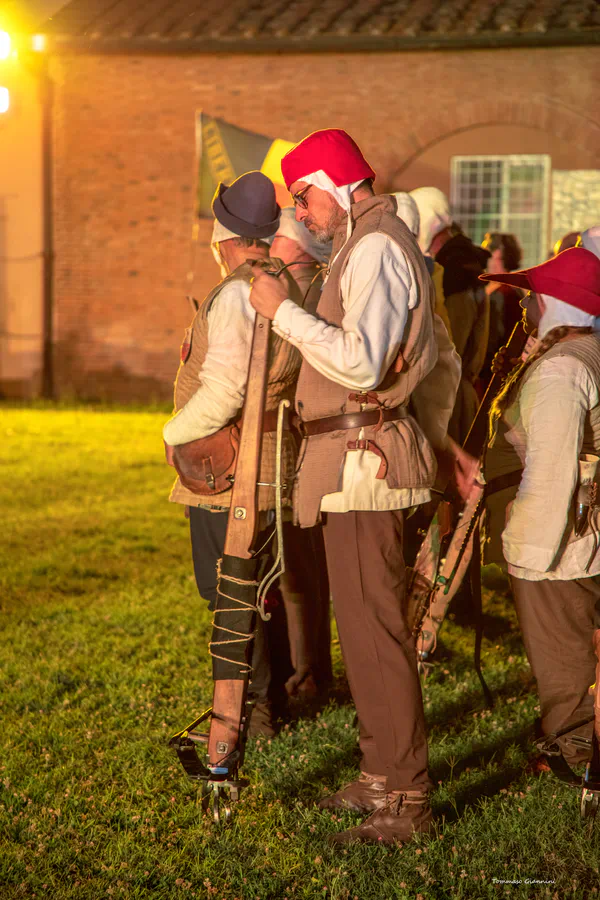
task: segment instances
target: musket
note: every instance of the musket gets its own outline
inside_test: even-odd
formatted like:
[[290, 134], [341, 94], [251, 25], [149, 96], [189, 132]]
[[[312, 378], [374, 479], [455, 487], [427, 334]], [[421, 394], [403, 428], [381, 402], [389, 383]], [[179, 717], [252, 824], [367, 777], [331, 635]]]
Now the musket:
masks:
[[[259, 520], [258, 499], [265, 399], [269, 362], [270, 320], [256, 313], [239, 450], [233, 486], [223, 557], [218, 566], [217, 601], [209, 650], [213, 659], [213, 706], [170, 740], [188, 776], [202, 783], [204, 807], [212, 797], [213, 819], [219, 824], [222, 804], [227, 822], [231, 817], [231, 802], [239, 799], [240, 790], [248, 783], [238, 775], [243, 761], [252, 705], [247, 698], [251, 667], [251, 654], [260, 585], [258, 579], [260, 561], [256, 544]], [[285, 400], [280, 403], [277, 432], [279, 452], [282, 440], [284, 407], [290, 402]], [[275, 488], [281, 501], [281, 459], [279, 453]], [[273, 568], [264, 579], [267, 587], [283, 570], [283, 561], [276, 575]], [[204, 721], [210, 721], [209, 734], [198, 734], [195, 729]], [[199, 744], [206, 746], [206, 761], [201, 760], [196, 751]], [[278, 275], [283, 269], [268, 269], [269, 274]], [[277, 521], [280, 526], [280, 504]], [[283, 551], [279, 541], [279, 555]]]
[[[469, 494], [460, 511], [453, 532], [451, 526], [453, 495], [451, 484], [447, 485], [424, 539], [409, 577], [408, 598], [409, 623], [416, 638], [419, 662], [424, 663], [435, 648], [438, 633], [450, 603], [462, 583], [469, 568], [474, 534], [478, 529], [485, 492], [485, 483], [480, 469]], [[472, 456], [481, 460], [487, 440], [489, 411], [504, 379], [500, 373], [494, 372], [463, 445], [463, 449]], [[506, 346], [506, 354], [509, 359], [519, 357], [523, 351], [527, 338], [522, 322], [517, 322]]]

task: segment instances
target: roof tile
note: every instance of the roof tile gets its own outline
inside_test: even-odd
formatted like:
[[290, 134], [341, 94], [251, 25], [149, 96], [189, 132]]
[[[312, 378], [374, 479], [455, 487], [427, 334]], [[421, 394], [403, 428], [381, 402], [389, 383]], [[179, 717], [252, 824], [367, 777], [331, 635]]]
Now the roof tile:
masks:
[[215, 41], [230, 45], [233, 40], [250, 45], [257, 39], [304, 39], [304, 43], [313, 39], [338, 38], [342, 49], [344, 39], [380, 35], [393, 41], [402, 38], [429, 39], [474, 36], [515, 35], [592, 32], [600, 26], [600, 5], [598, 0], [228, 0], [77, 0], [70, 0], [47, 24], [46, 33], [65, 42], [84, 38], [99, 45], [122, 38], [153, 40], [167, 45], [171, 41]]

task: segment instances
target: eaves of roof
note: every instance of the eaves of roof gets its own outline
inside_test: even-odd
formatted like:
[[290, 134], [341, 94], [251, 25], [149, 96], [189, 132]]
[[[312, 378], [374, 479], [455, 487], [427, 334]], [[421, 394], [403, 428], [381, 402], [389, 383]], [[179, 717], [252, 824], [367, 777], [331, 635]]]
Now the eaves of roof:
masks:
[[96, 36], [90, 34], [79, 36], [64, 36], [57, 34], [48, 36], [48, 51], [56, 53], [115, 54], [164, 54], [173, 55], [196, 54], [268, 54], [301, 53], [403, 52], [423, 50], [493, 49], [498, 48], [534, 48], [567, 46], [600, 45], [600, 29], [594, 29], [511, 32], [480, 32], [473, 34], [439, 34], [419, 35], [327, 34], [296, 38], [292, 36], [254, 36], [250, 39], [237, 36], [231, 38], [223, 37], [164, 38], [147, 36], [139, 37], [126, 35]]

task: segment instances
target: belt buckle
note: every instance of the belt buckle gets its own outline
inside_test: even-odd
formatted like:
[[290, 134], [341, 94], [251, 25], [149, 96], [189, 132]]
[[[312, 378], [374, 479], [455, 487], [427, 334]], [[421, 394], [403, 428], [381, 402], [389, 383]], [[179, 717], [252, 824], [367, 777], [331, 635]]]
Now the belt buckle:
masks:
[[294, 424], [301, 437], [304, 439], [308, 438], [304, 421], [298, 416], [295, 419]]

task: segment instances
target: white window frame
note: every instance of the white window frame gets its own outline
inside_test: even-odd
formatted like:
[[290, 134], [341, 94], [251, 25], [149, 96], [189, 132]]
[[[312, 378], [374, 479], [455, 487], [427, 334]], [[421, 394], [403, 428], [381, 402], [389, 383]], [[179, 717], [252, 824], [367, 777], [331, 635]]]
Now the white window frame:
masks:
[[[533, 263], [541, 262], [545, 259], [549, 248], [548, 242], [550, 237], [549, 219], [551, 186], [551, 157], [547, 154], [513, 154], [511, 155], [460, 155], [451, 157], [451, 206], [453, 215], [459, 224], [464, 213], [459, 209], [459, 191], [461, 163], [468, 162], [489, 162], [502, 163], [503, 167], [502, 175], [500, 212], [493, 217], [499, 219], [499, 224], [488, 229], [507, 233], [515, 230], [510, 221], [540, 219], [539, 246], [537, 250], [537, 258]], [[508, 173], [511, 167], [524, 164], [533, 164], [542, 166], [542, 205], [539, 213], [511, 213], [508, 205], [509, 189]], [[468, 235], [468, 227], [465, 222], [465, 230]]]

